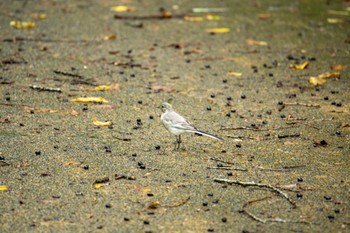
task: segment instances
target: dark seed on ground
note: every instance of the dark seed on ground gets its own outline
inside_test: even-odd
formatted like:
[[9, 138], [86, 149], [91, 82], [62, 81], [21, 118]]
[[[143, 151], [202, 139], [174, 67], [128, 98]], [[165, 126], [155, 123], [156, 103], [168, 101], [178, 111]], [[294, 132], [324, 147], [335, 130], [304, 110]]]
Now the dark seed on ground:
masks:
[[85, 164], [83, 168], [86, 170], [90, 169], [89, 168], [89, 165], [86, 164], [86, 166]]
[[208, 206], [208, 202], [203, 202], [202, 205], [204, 206]]
[[324, 98], [325, 101], [329, 100], [329, 97], [327, 96], [325, 97]]
[[155, 148], [157, 150], [159, 150], [161, 147], [158, 145], [156, 145]]
[[111, 208], [112, 207], [111, 204], [109, 204], [109, 203], [104, 206], [107, 208]]
[[130, 219], [126, 217], [124, 217], [124, 221], [130, 221]]
[[297, 198], [301, 199], [303, 196], [301, 193], [299, 193], [295, 196], [297, 196]]
[[208, 232], [214, 232], [214, 228], [210, 228], [212, 227], [208, 228]]
[[41, 155], [41, 151], [40, 150], [36, 150], [35, 153], [35, 155]]
[[220, 220], [224, 223], [228, 222], [227, 221], [227, 218], [225, 217], [224, 217]]
[[244, 95], [241, 95], [241, 99], [246, 99], [246, 95], [242, 94]]
[[207, 109], [207, 111], [211, 111], [212, 110], [210, 106], [208, 106]]
[[325, 195], [324, 198], [326, 200], [331, 200], [332, 199], [331, 196], [327, 195]]
[[237, 144], [236, 145], [237, 148], [241, 148], [241, 144], [239, 143]]
[[151, 223], [147, 220], [143, 220], [145, 221], [143, 222], [145, 225], [149, 225]]
[[301, 177], [296, 180], [299, 182], [303, 182], [303, 177], [302, 179]]

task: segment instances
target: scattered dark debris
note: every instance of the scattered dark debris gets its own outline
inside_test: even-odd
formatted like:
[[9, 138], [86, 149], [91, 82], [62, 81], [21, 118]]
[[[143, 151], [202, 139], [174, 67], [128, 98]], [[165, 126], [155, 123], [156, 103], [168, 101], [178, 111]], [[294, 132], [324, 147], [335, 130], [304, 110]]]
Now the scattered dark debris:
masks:
[[109, 177], [104, 177], [102, 178], [96, 179], [93, 184], [104, 183], [106, 183], [110, 181]]

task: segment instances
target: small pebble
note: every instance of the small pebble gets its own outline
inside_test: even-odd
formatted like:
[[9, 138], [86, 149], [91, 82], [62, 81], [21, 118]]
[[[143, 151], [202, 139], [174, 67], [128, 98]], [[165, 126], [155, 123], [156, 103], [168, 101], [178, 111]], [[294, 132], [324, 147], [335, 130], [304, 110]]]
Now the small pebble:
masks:
[[298, 178], [297, 179], [298, 182], [303, 182], [303, 178], [300, 177]]
[[244, 95], [241, 95], [241, 99], [246, 99], [246, 95], [242, 94]]
[[227, 221], [227, 218], [225, 217], [224, 217], [220, 220], [224, 223], [228, 222]]
[[149, 225], [151, 223], [147, 220], [145, 220], [142, 222], [146, 225]]
[[111, 204], [109, 204], [109, 203], [104, 206], [107, 208], [111, 208], [112, 207]]
[[87, 164], [83, 166], [84, 171], [85, 170], [88, 170], [89, 168], [89, 164], [88, 166]]
[[41, 155], [41, 151], [40, 150], [36, 150], [35, 153], [35, 155]]
[[327, 195], [326, 196], [325, 194], [324, 199], [328, 201], [332, 199], [331, 196]]

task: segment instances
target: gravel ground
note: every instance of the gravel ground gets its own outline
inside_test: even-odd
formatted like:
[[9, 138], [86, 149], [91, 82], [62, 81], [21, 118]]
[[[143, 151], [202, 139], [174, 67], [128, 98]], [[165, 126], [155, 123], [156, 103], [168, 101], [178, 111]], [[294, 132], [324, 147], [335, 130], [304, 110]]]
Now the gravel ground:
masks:
[[[0, 94], [0, 232], [350, 232], [349, 200], [350, 96], [349, 62], [350, 54], [349, 1], [302, 0], [292, 1], [259, 0], [243, 1], [117, 1], [56, 1], [52, 0], [20, 1], [5, 0], [0, 2]], [[174, 108], [200, 129], [224, 138], [223, 142], [192, 134], [184, 134], [180, 151], [173, 151], [175, 139], [161, 124], [159, 104], [170, 101]], [[10, 25], [10, 21], [35, 22], [34, 28], [18, 29]], [[101, 97], [106, 103], [83, 103], [73, 101], [82, 97]], [[113, 6], [128, 6], [116, 8], [127, 12], [112, 11]]]

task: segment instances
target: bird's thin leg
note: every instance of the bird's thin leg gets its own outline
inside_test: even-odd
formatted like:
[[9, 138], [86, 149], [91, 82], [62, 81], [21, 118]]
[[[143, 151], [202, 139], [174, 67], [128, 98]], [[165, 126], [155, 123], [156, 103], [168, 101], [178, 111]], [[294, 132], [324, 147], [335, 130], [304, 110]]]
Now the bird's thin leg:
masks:
[[181, 136], [180, 135], [176, 135], [176, 139], [175, 150], [179, 150], [181, 142]]

